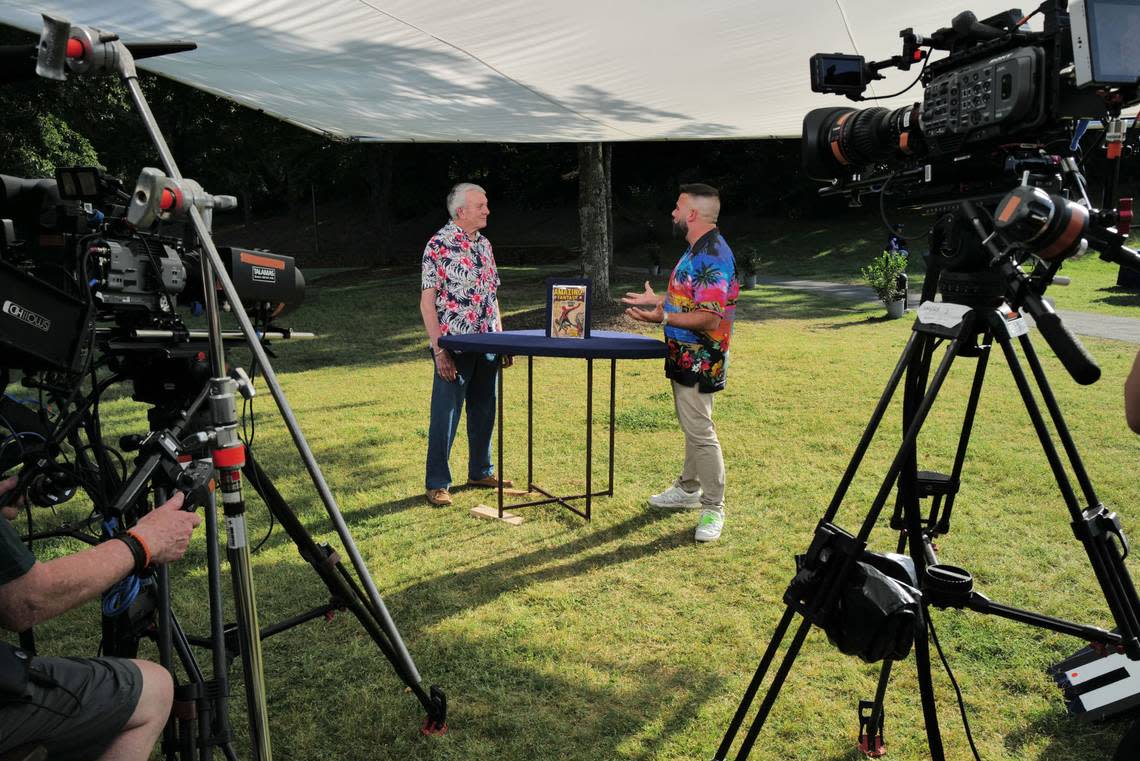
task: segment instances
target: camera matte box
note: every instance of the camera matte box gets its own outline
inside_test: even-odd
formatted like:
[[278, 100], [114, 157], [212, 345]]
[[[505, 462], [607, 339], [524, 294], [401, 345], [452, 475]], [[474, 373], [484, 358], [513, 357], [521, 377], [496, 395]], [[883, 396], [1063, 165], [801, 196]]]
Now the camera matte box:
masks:
[[298, 304], [303, 300], [304, 288], [303, 279], [299, 278], [293, 257], [262, 251], [253, 251], [232, 246], [219, 251], [242, 301]]
[[5, 263], [0, 262], [0, 365], [12, 369], [72, 371], [83, 365], [87, 350], [89, 304]]

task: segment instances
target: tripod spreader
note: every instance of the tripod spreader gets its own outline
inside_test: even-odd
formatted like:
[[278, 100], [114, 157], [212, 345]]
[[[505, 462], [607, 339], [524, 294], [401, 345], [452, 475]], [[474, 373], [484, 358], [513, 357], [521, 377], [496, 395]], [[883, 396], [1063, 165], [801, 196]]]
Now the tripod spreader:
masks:
[[1073, 636], [1091, 642], [1103, 644], [1114, 648], [1123, 649], [1123, 638], [1119, 634], [1097, 627], [1078, 624], [1061, 619], [996, 603], [984, 595], [973, 590], [973, 579], [969, 572], [959, 567], [935, 563], [926, 568], [923, 592], [926, 603], [938, 608], [965, 608]]

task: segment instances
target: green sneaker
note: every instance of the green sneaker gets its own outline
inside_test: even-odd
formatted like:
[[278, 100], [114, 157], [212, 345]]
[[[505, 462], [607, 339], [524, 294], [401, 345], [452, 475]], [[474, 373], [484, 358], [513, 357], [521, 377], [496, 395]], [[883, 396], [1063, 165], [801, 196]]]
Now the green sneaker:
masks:
[[705, 509], [701, 514], [695, 532], [695, 540], [699, 542], [707, 542], [719, 539], [724, 525], [724, 515], [723, 510]]

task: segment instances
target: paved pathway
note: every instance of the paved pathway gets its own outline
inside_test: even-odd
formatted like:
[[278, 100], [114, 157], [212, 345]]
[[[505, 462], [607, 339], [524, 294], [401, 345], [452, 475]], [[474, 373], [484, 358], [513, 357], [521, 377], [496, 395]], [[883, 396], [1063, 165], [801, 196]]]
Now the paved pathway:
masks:
[[[1061, 318], [1070, 331], [1078, 335], [1105, 338], [1140, 344], [1140, 318], [1120, 317], [1073, 311], [1059, 310]], [[820, 281], [762, 277], [759, 282], [765, 285], [794, 289], [858, 301], [876, 301], [877, 297], [870, 287], [854, 284], [843, 284]], [[920, 292], [912, 290], [910, 294], [910, 303], [918, 303]]]

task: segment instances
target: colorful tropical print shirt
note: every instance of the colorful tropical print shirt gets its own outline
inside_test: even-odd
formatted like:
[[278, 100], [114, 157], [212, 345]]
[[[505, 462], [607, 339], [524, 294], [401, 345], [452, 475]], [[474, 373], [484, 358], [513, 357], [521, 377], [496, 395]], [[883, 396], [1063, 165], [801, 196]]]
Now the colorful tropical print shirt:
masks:
[[442, 335], [497, 332], [497, 288], [500, 283], [490, 241], [478, 231], [470, 235], [450, 221], [429, 240], [424, 252], [422, 262], [421, 290], [438, 289], [435, 304]]
[[700, 391], [710, 393], [725, 388], [729, 349], [739, 289], [735, 259], [731, 250], [717, 229], [712, 229], [686, 250], [672, 272], [664, 305], [665, 311], [671, 313], [706, 311], [722, 316], [719, 326], [711, 332], [698, 332], [667, 325], [664, 332], [668, 350], [665, 366], [666, 376], [684, 385], [697, 385]]

